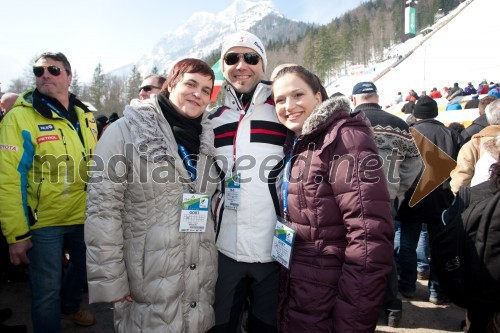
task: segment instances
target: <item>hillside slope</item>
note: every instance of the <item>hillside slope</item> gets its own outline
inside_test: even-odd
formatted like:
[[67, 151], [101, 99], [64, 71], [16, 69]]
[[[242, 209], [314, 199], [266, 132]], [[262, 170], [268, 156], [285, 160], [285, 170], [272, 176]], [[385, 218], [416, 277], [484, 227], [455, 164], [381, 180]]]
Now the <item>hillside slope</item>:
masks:
[[434, 87], [441, 89], [445, 86], [452, 86], [455, 81], [463, 88], [469, 80], [476, 86], [484, 78], [489, 81], [500, 82], [500, 63], [496, 49], [494, 37], [497, 30], [497, 17], [500, 12], [500, 0], [469, 0], [463, 4], [464, 8], [444, 26], [429, 37], [411, 55], [392, 70], [375, 82], [383, 99], [393, 98], [399, 90], [405, 94], [411, 89], [419, 92], [423, 90], [429, 91]]

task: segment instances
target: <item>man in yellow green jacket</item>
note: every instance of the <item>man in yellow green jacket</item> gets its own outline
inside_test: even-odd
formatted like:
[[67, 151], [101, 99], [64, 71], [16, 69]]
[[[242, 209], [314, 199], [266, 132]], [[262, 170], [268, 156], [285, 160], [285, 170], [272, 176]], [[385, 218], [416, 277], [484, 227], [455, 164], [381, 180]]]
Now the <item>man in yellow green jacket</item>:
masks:
[[[80, 309], [82, 290], [86, 278], [85, 263], [85, 247], [83, 233], [87, 181], [90, 159], [97, 141], [97, 129], [94, 117], [84, 104], [69, 92], [72, 76], [70, 64], [63, 53], [43, 53], [35, 62], [33, 69], [36, 80], [36, 88], [23, 93], [3, 120], [0, 129], [0, 195], [2, 202], [0, 209], [0, 219], [2, 230], [8, 242], [11, 262], [16, 265], [23, 262], [29, 265], [30, 282], [32, 297], [32, 317], [34, 332], [61, 332], [61, 317], [81, 325], [93, 325], [94, 319], [90, 312]], [[64, 249], [70, 254], [69, 266], [62, 278], [62, 255]]]

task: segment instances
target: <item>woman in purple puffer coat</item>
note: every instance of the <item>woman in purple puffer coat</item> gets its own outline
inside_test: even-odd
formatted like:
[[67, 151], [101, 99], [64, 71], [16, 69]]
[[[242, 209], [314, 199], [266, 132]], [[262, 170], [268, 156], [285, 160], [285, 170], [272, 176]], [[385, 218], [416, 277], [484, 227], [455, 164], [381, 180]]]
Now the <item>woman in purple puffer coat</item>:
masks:
[[392, 267], [393, 241], [394, 234], [389, 197], [382, 166], [369, 124], [363, 113], [351, 114], [349, 99], [342, 96], [328, 100], [324, 89], [316, 76], [301, 66], [284, 67], [277, 75], [272, 87], [278, 118], [290, 131], [290, 145], [285, 146], [285, 154], [292, 157], [289, 162], [289, 182], [284, 181], [282, 194], [283, 218], [296, 232], [289, 269], [282, 268], [280, 280], [280, 298], [278, 312], [278, 325], [280, 332], [327, 332], [352, 333], [373, 332], [380, 314], [386, 283], [386, 277]]

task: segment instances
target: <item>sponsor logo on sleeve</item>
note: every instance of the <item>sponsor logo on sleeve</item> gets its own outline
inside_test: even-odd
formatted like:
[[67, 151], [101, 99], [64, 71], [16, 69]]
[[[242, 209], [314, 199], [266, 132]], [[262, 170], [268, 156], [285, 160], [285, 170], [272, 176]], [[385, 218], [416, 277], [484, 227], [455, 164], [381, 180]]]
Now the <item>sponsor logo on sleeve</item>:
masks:
[[46, 136], [41, 136], [36, 139], [38, 144], [45, 142], [51, 141], [55, 141], [60, 140], [59, 136], [57, 135], [44, 135]]
[[51, 131], [55, 129], [54, 125], [50, 124], [42, 124], [38, 125], [39, 130], [42, 131]]
[[4, 144], [0, 144], [0, 150], [14, 151], [15, 152], [19, 150], [20, 149], [16, 146]]

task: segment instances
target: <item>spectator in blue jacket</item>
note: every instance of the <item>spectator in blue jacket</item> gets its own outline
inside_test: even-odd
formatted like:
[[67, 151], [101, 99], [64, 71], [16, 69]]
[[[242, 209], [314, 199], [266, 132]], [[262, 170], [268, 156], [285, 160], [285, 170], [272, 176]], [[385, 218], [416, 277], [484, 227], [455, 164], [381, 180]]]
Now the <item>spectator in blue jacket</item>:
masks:
[[488, 95], [492, 95], [496, 97], [497, 99], [500, 98], [500, 83], [497, 83], [494, 88], [491, 89], [488, 93]]
[[446, 107], [446, 111], [451, 110], [461, 110], [462, 108], [461, 104], [458, 102], [454, 100], [452, 100]]
[[473, 95], [477, 93], [477, 91], [474, 86], [473, 86], [471, 82], [468, 82], [466, 87], [464, 89], [463, 94], [464, 96], [469, 95]]

